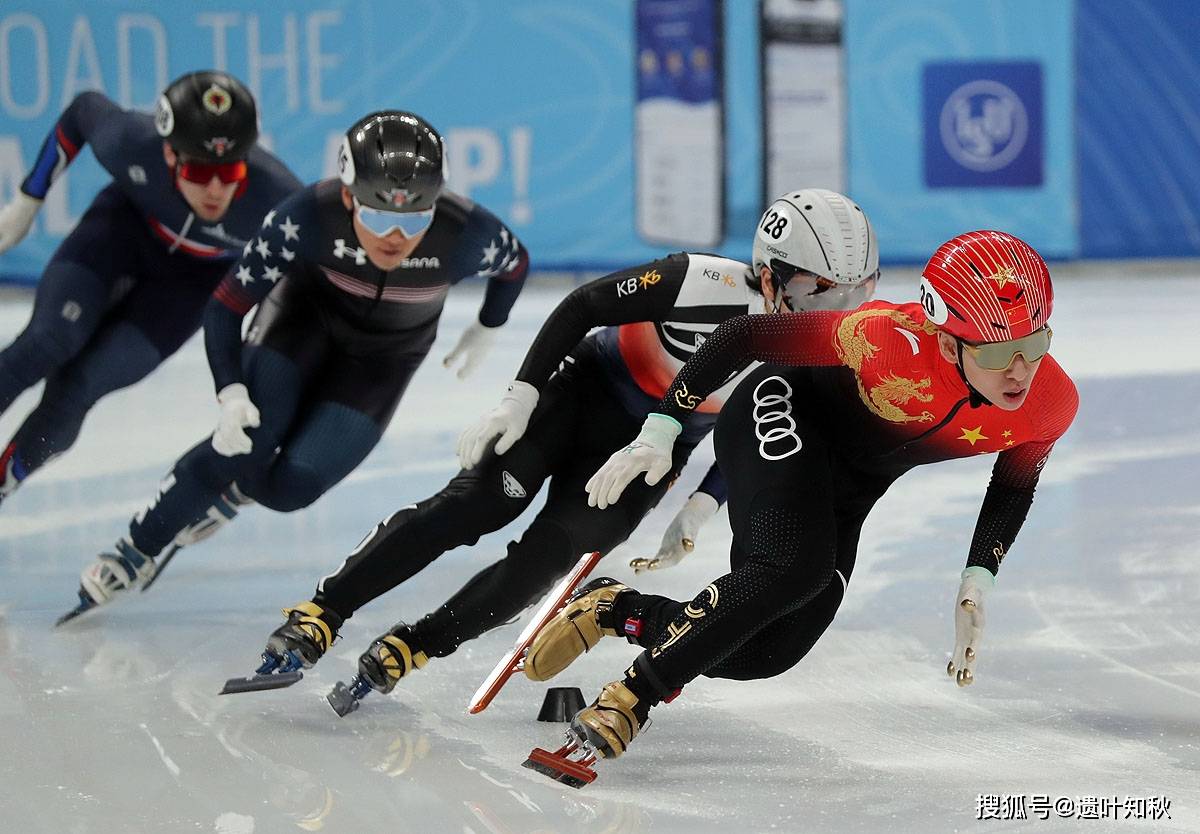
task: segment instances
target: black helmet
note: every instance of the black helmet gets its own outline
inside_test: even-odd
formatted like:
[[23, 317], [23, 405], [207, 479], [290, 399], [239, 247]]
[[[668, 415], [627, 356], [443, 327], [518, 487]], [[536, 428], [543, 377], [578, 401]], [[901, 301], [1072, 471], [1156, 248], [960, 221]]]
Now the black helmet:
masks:
[[445, 177], [443, 140], [436, 130], [422, 118], [405, 111], [379, 111], [363, 117], [350, 128], [343, 140], [338, 159], [340, 178], [359, 203], [370, 208], [393, 211], [423, 211], [432, 208], [444, 184]]
[[155, 116], [156, 130], [178, 154], [200, 161], [214, 163], [233, 161], [245, 158], [258, 137], [258, 117], [254, 98], [246, 87], [231, 75], [216, 71], [201, 71], [186, 74], [172, 82], [158, 99]]

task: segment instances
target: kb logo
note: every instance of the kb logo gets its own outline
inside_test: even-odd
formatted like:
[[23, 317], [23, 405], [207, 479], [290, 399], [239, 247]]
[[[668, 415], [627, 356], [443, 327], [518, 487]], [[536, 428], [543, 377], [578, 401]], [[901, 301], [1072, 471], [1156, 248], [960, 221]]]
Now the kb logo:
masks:
[[771, 461], [784, 459], [800, 451], [803, 443], [796, 430], [797, 426], [792, 414], [791, 398], [793, 390], [788, 382], [781, 377], [772, 375], [760, 381], [753, 392], [753, 415], [756, 436], [759, 441], [759, 452], [762, 459]]

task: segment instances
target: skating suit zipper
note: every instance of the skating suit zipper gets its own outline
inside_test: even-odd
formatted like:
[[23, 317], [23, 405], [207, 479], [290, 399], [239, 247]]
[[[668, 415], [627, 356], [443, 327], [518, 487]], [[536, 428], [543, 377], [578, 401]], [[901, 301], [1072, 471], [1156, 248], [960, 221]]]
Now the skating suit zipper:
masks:
[[937, 432], [951, 421], [961, 407], [970, 401], [970, 396], [959, 400], [943, 419], [933, 427], [915, 437], [908, 440], [880, 456], [881, 459], [889, 458], [902, 452]]

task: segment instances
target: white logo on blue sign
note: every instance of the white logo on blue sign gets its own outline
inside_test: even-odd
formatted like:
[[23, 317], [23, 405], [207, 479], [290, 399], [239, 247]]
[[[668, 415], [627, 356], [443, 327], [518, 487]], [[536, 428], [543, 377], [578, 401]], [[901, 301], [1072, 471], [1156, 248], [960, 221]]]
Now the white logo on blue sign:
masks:
[[1042, 185], [1044, 173], [1045, 119], [1043, 107], [1043, 75], [1040, 63], [1032, 61], [956, 61], [925, 64], [922, 74], [924, 137], [924, 177], [927, 187], [1002, 187]]
[[1029, 130], [1029, 119], [1025, 106], [1013, 90], [1000, 82], [991, 80], [976, 80], [964, 84], [953, 91], [942, 107], [939, 123], [939, 131], [945, 149], [956, 162], [973, 171], [988, 172], [999, 170], [1012, 162], [1025, 147]]

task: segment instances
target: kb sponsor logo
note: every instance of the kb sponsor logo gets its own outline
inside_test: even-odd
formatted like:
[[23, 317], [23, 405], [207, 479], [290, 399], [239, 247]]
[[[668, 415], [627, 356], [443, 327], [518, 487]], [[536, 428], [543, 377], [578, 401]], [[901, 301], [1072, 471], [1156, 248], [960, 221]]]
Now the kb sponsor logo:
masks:
[[784, 459], [800, 451], [802, 447], [802, 441], [796, 430], [797, 426], [792, 414], [791, 398], [793, 390], [789, 383], [781, 377], [772, 375], [760, 381], [753, 392], [753, 415], [756, 436], [759, 441], [759, 453], [763, 459], [771, 461]]

